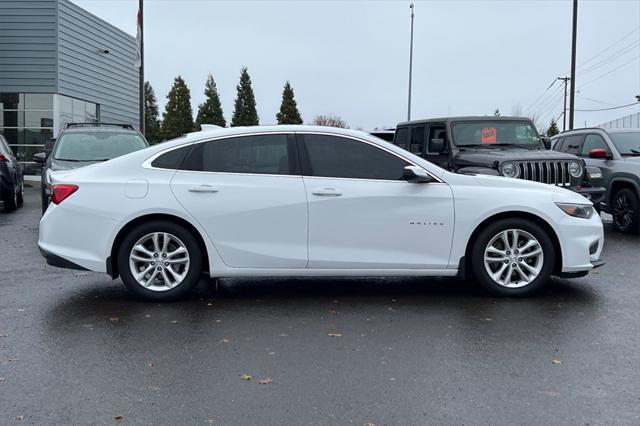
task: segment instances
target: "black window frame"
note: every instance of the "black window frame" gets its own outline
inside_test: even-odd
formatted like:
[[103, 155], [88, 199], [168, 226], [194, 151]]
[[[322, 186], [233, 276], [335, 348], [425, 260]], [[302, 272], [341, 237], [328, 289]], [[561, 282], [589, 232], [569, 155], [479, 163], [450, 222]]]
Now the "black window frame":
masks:
[[[448, 151], [449, 147], [448, 138], [449, 130], [447, 124], [443, 122], [441, 123], [430, 123], [425, 134], [426, 141], [425, 144], [424, 151], [426, 155], [436, 156], [439, 155], [448, 155]], [[445, 134], [444, 142], [445, 146], [445, 152], [441, 153], [431, 152], [431, 140], [439, 138], [431, 138], [431, 132], [436, 128], [441, 128], [444, 130]]]
[[300, 157], [301, 172], [303, 177], [310, 177], [330, 179], [366, 180], [371, 181], [398, 182], [406, 182], [401, 177], [397, 179], [368, 178], [356, 177], [319, 176], [314, 174], [307, 148], [305, 142], [305, 136], [326, 136], [349, 140], [358, 143], [369, 145], [374, 149], [377, 149], [388, 155], [395, 157], [399, 160], [404, 161], [407, 166], [415, 165], [412, 162], [401, 156], [395, 153], [358, 138], [351, 137], [343, 135], [327, 133], [297, 133], [296, 138], [298, 146], [298, 154]]
[[[191, 144], [191, 148], [188, 152], [182, 159], [180, 166], [177, 170], [199, 173], [234, 174], [262, 176], [301, 176], [301, 170], [295, 135], [294, 133], [282, 132], [269, 132], [267, 133], [241, 134], [209, 139], [205, 140], [197, 141]], [[191, 155], [198, 145], [208, 143], [232, 139], [238, 139], [244, 137], [255, 137], [257, 136], [286, 136], [287, 150], [287, 154], [289, 165], [289, 172], [284, 174], [276, 173], [235, 172], [221, 171], [196, 170], [185, 168], [185, 160]], [[169, 155], [169, 152], [164, 153]], [[154, 161], [159, 158], [158, 156]]]
[[[410, 144], [411, 128], [407, 126], [403, 127], [401, 127], [396, 130], [394, 137], [393, 143], [397, 146], [408, 151], [409, 151], [410, 148]], [[400, 144], [399, 140], [399, 134], [402, 132], [406, 133], [406, 138], [404, 144], [404, 146]]]
[[[427, 135], [427, 124], [419, 124], [412, 127], [410, 135], [408, 151], [417, 156], [423, 157], [425, 152], [426, 139]], [[420, 128], [422, 131], [422, 136], [419, 142], [414, 144], [414, 139], [415, 141], [414, 135], [418, 132]], [[420, 145], [420, 149], [419, 152], [414, 152], [413, 147], [415, 145]]]

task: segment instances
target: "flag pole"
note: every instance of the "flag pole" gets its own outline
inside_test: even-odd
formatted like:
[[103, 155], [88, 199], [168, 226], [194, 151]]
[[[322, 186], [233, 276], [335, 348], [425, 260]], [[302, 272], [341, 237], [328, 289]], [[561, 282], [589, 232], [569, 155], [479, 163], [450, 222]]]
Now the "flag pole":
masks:
[[139, 125], [140, 131], [144, 136], [145, 132], [145, 109], [144, 104], [145, 104], [144, 81], [144, 48], [143, 7], [143, 0], [139, 0], [139, 4], [137, 29], [139, 64], [139, 121], [140, 119]]

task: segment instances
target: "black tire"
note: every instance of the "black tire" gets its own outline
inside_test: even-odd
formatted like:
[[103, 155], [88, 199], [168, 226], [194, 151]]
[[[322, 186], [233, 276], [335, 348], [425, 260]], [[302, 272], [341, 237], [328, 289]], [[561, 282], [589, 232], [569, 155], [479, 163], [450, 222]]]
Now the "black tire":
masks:
[[17, 206], [19, 208], [23, 206], [24, 202], [24, 182], [22, 182], [19, 190], [16, 196]]
[[4, 210], [8, 212], [12, 212], [16, 210], [17, 210], [18, 206], [17, 194], [14, 186], [6, 193], [4, 200], [3, 198], [4, 204]]
[[640, 234], [640, 204], [637, 193], [632, 190], [627, 188], [624, 188], [617, 191], [612, 195], [611, 210], [613, 218], [614, 229], [619, 232], [633, 234]]
[[[150, 301], [159, 302], [165, 302], [178, 300], [189, 294], [199, 281], [202, 273], [202, 255], [199, 244], [191, 232], [179, 225], [168, 221], [152, 221], [138, 226], [128, 233], [120, 245], [117, 256], [118, 271], [125, 286], [140, 298]], [[166, 232], [178, 238], [184, 245], [187, 250], [190, 261], [188, 272], [183, 281], [173, 288], [162, 291], [155, 291], [144, 287], [134, 278], [129, 265], [129, 256], [134, 245], [143, 237], [154, 232]]]
[[[502, 219], [490, 224], [480, 231], [472, 247], [471, 254], [471, 263], [474, 276], [479, 285], [493, 295], [503, 297], [524, 297], [532, 295], [540, 290], [548, 281], [555, 263], [555, 253], [553, 241], [544, 229], [530, 220], [518, 218]], [[529, 283], [519, 287], [507, 287], [496, 282], [489, 274], [486, 269], [484, 260], [485, 250], [493, 238], [502, 232], [511, 229], [519, 230], [528, 233], [536, 239], [540, 245], [543, 255], [542, 266], [536, 278]], [[516, 272], [513, 276], [518, 277]]]

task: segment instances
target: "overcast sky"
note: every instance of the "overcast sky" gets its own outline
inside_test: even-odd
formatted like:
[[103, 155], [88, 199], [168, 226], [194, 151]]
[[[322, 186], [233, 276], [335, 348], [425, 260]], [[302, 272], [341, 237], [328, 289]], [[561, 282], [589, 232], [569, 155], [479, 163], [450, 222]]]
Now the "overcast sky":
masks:
[[[284, 82], [290, 80], [305, 124], [319, 114], [339, 114], [352, 128], [390, 126], [406, 119], [410, 23], [409, 1], [231, 1], [145, 0], [145, 76], [155, 90], [162, 111], [166, 95], [176, 75], [182, 75], [191, 89], [194, 117], [202, 97], [207, 74], [212, 72], [221, 95], [225, 118], [230, 121], [241, 66], [247, 66], [252, 79], [261, 124], [274, 124]], [[544, 92], [556, 77], [570, 74], [572, 0], [528, 1], [415, 1], [414, 69], [412, 119], [451, 115], [490, 115], [497, 107], [506, 116], [519, 104], [524, 112], [538, 114], [545, 123], [562, 113], [562, 93], [560, 81]], [[640, 92], [640, 0], [580, 0], [578, 20], [578, 61], [576, 109], [596, 109], [632, 103]], [[77, 4], [134, 36], [136, 31], [137, 0], [73, 0]], [[640, 106], [609, 111], [576, 113], [576, 126], [593, 125], [640, 111]]]

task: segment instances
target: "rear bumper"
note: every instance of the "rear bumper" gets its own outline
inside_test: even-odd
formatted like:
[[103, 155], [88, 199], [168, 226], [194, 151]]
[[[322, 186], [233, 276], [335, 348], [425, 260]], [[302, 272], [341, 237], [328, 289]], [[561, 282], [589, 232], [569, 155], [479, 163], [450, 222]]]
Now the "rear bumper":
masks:
[[46, 263], [52, 266], [69, 269], [82, 270], [89, 270], [68, 260], [49, 252], [45, 250], [39, 246], [39, 250], [42, 256], [46, 259]]

